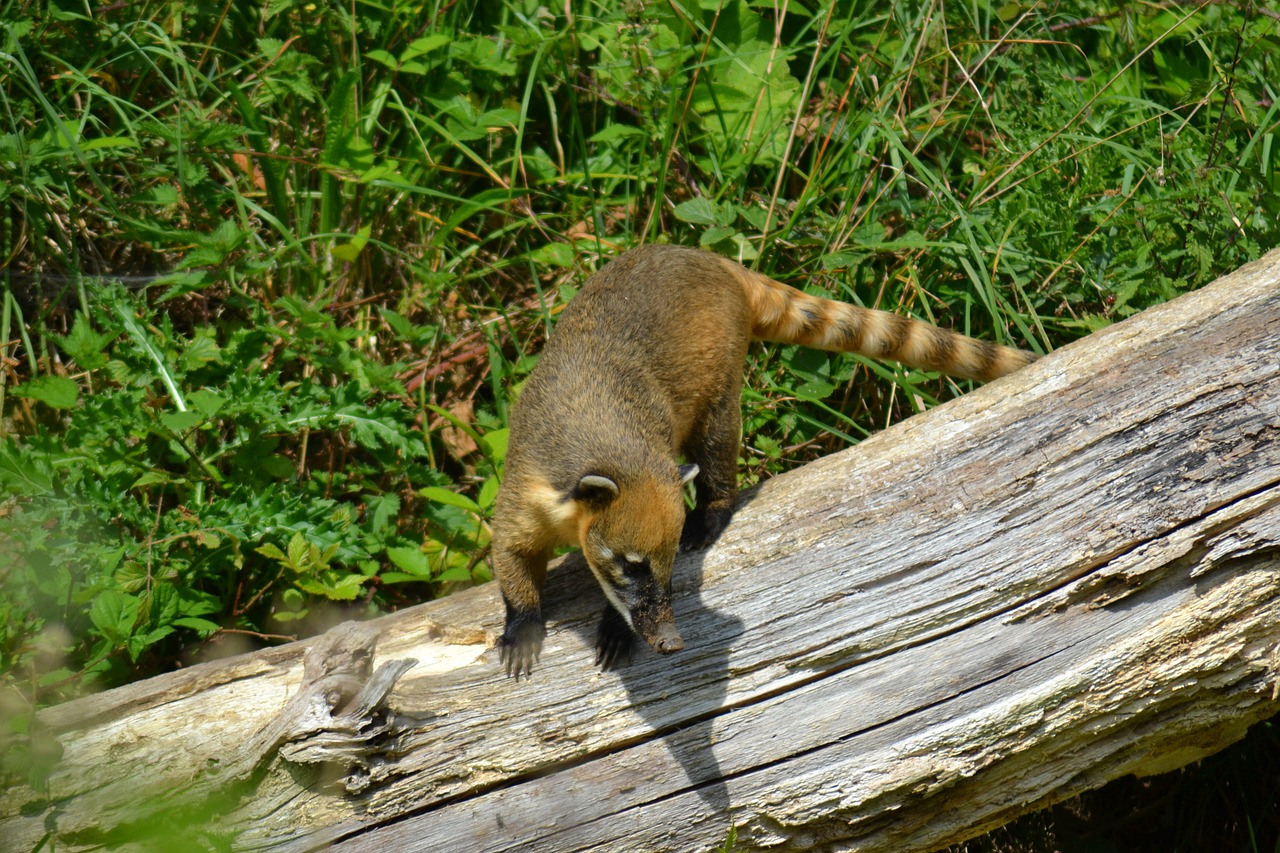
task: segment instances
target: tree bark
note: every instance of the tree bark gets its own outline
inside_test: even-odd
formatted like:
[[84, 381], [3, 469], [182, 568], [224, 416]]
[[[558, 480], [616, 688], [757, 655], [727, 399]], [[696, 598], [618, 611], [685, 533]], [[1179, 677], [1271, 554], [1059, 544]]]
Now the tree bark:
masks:
[[[65, 750], [45, 793], [19, 786], [0, 795], [0, 843], [30, 851], [43, 839], [64, 851], [180, 830], [188, 842], [215, 831], [242, 850], [688, 851], [717, 849], [735, 826], [738, 850], [929, 851], [1124, 775], [1162, 773], [1222, 749], [1280, 706], [1280, 251], [1209, 286], [1077, 342], [1031, 366], [750, 492], [717, 545], [676, 563], [675, 609], [687, 649], [667, 658], [644, 651], [621, 672], [597, 672], [592, 647], [602, 596], [578, 557], [571, 556], [549, 577], [548, 640], [530, 681], [506, 679], [491, 647], [502, 620], [496, 588], [478, 588], [377, 620], [377, 661], [416, 659], [379, 708], [373, 706], [399, 672], [387, 673], [365, 709], [383, 727], [361, 742], [360, 784], [352, 786], [350, 755], [322, 773], [280, 755], [307, 752], [295, 742], [264, 758], [243, 752], [316, 736], [317, 728], [278, 722], [312, 685], [301, 667], [308, 641], [170, 674], [45, 711], [37, 719]], [[308, 706], [337, 713], [345, 698]]]

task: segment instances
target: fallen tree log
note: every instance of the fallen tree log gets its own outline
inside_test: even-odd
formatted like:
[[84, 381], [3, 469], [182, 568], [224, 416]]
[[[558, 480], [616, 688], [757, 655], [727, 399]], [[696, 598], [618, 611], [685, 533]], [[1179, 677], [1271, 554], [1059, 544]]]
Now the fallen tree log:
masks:
[[[1161, 773], [1208, 755], [1280, 710], [1280, 251], [1212, 285], [1089, 337], [1015, 374], [752, 491], [717, 546], [676, 563], [675, 610], [688, 648], [669, 658], [645, 652], [619, 673], [596, 672], [591, 647], [602, 597], [578, 558], [570, 557], [549, 578], [547, 643], [531, 681], [508, 681], [490, 647], [501, 621], [495, 588], [476, 589], [376, 620], [378, 661], [418, 661], [390, 688], [405, 664], [369, 676], [371, 666], [342, 664], [343, 691], [315, 686], [335, 674], [301, 667], [307, 641], [170, 674], [42, 712], [37, 721], [64, 749], [46, 793], [18, 786], [0, 795], [0, 838], [9, 850], [77, 850], [179, 830], [192, 845], [207, 835], [240, 850], [690, 851], [716, 849], [735, 826], [738, 849], [928, 851], [1124, 775]], [[349, 754], [328, 775], [269, 752], [283, 743], [297, 756], [357, 692], [371, 696], [362, 730], [359, 784], [352, 785]], [[288, 707], [312, 709], [302, 727], [278, 719]]]

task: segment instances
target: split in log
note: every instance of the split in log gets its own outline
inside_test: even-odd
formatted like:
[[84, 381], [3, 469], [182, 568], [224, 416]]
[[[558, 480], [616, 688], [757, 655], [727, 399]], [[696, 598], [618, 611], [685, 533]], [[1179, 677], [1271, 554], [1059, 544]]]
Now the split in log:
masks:
[[[618, 672], [596, 672], [592, 648], [601, 594], [578, 557], [567, 558], [548, 580], [548, 634], [540, 664], [526, 683], [506, 679], [491, 647], [502, 621], [496, 588], [479, 588], [375, 621], [378, 659], [419, 661], [398, 680], [390, 669], [349, 731], [389, 725], [334, 761], [336, 776], [288, 760], [320, 727], [264, 726], [292, 704], [340, 714], [348, 693], [316, 702], [303, 667], [304, 642], [178, 672], [47, 710], [37, 718], [65, 750], [46, 794], [20, 787], [0, 794], [0, 835], [8, 849], [31, 850], [44, 841], [69, 851], [165, 830], [179, 792], [200, 808], [177, 809], [186, 840], [213, 834], [241, 850], [691, 851], [715, 849], [736, 826], [738, 849], [928, 851], [1124, 775], [1161, 773], [1216, 752], [1280, 706], [1280, 251], [1210, 286], [1089, 337], [1019, 372], [750, 492], [716, 547], [677, 562], [674, 604], [687, 649], [667, 658], [644, 652]], [[381, 694], [396, 683], [385, 703], [405, 726], [387, 724]], [[291, 749], [261, 757], [265, 739]], [[342, 784], [358, 764], [359, 794]]]

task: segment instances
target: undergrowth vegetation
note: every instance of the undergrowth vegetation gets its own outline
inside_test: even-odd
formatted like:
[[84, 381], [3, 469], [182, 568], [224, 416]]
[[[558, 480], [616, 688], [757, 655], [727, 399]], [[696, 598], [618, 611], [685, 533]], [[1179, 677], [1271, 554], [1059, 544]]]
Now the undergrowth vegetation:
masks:
[[[562, 305], [586, 275], [627, 246], [656, 239], [704, 246], [816, 293], [922, 317], [967, 333], [1043, 352], [1210, 280], [1280, 244], [1276, 82], [1280, 76], [1277, 14], [1248, 2], [935, 4], [909, 0], [766, 4], [742, 0], [575, 2], [554, 8], [531, 0], [209, 3], [152, 0], [108, 5], [0, 1], [0, 264], [0, 584], [0, 668], [7, 688], [40, 705], [174, 666], [215, 638], [292, 636], [327, 601], [362, 610], [388, 609], [486, 578], [487, 521], [503, 463], [507, 409]], [[754, 353], [744, 403], [743, 484], [831, 451], [964, 389], [955, 382], [885, 364], [786, 347]]]

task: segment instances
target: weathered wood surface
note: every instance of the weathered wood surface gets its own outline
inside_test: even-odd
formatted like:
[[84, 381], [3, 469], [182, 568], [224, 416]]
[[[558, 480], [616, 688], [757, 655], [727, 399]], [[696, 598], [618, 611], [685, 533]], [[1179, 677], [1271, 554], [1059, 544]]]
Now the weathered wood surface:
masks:
[[[740, 849], [928, 851], [1127, 773], [1160, 773], [1214, 752], [1280, 707], [1280, 251], [1211, 286], [1112, 327], [1023, 370], [754, 491], [716, 547], [676, 564], [676, 613], [688, 648], [671, 658], [645, 653], [620, 673], [595, 672], [591, 647], [601, 595], [573, 557], [551, 575], [548, 642], [531, 682], [509, 682], [486, 647], [501, 624], [495, 589], [481, 588], [379, 620], [378, 659], [418, 659], [393, 690], [389, 704], [420, 720], [357, 797], [277, 759], [249, 791], [214, 805], [215, 822], [245, 850], [681, 851], [714, 849], [736, 824]], [[168, 805], [175, 791], [206, 798], [243, 745], [284, 707], [301, 682], [301, 643], [169, 675], [47, 711], [41, 718], [66, 748], [47, 800], [24, 788], [0, 796], [0, 843], [28, 851], [51, 831], [61, 851], [94, 846], [112, 828]]]

